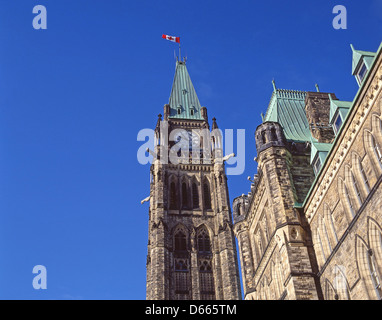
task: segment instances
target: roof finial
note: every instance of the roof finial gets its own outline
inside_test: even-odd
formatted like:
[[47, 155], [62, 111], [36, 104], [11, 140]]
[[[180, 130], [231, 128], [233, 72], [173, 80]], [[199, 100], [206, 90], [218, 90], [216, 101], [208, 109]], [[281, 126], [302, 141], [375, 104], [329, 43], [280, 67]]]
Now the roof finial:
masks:
[[217, 121], [216, 123], [216, 118], [215, 117], [211, 120], [213, 120], [212, 128], [213, 130], [218, 128]]
[[261, 114], [262, 122], [264, 122], [264, 115], [262, 111]]
[[350, 44], [350, 46], [353, 52], [354, 50], [355, 52], [355, 49], [353, 45], [354, 44]]
[[272, 81], [272, 82], [274, 90], [275, 92], [277, 90], [274, 78]]
[[316, 83], [315, 85], [317, 92], [320, 92], [318, 84]]

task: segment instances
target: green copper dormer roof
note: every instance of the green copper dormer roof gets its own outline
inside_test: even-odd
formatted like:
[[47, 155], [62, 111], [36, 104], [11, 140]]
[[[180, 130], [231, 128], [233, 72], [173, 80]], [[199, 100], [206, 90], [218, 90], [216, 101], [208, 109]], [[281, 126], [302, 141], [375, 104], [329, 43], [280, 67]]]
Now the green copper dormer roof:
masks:
[[342, 119], [345, 119], [348, 112], [352, 106], [353, 102], [349, 101], [347, 101], [333, 100], [330, 94], [329, 93], [330, 105], [330, 111], [329, 122], [332, 123], [333, 123], [334, 117], [337, 113], [337, 110], [341, 115]]
[[274, 90], [265, 116], [262, 122], [270, 121], [279, 123], [283, 128], [286, 139], [289, 140], [302, 142], [311, 140], [311, 135], [305, 112], [305, 102], [306, 92], [304, 91], [277, 89], [273, 80]]
[[376, 54], [375, 52], [363, 51], [359, 50], [355, 50], [353, 45], [351, 43], [352, 52], [353, 50], [352, 65], [352, 75], [356, 75], [355, 74], [361, 62], [364, 61], [368, 70], [370, 70], [373, 61]]
[[328, 153], [331, 149], [332, 148], [332, 144], [328, 143], [320, 143], [312, 141], [311, 142], [311, 156], [310, 163], [312, 164], [315, 159], [317, 154], [320, 157], [321, 163], [324, 163], [326, 157]]
[[170, 97], [169, 101], [170, 109], [170, 113], [169, 117], [171, 118], [188, 119], [203, 120], [201, 113], [201, 106], [195, 90], [190, 78], [189, 74], [187, 70], [185, 61], [176, 61], [176, 68]]

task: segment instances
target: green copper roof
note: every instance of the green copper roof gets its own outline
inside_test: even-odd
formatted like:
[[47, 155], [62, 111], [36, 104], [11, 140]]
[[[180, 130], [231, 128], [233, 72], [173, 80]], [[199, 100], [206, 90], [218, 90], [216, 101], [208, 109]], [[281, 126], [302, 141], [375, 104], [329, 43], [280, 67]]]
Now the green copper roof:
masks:
[[170, 113], [169, 117], [171, 118], [188, 119], [203, 120], [201, 113], [201, 106], [188, 72], [184, 61], [176, 61], [176, 68], [170, 97], [169, 101], [170, 109]]
[[311, 141], [311, 135], [305, 112], [305, 102], [306, 92], [300, 91], [277, 89], [274, 84], [274, 89], [268, 108], [267, 112], [263, 121], [264, 122], [268, 121], [277, 122], [283, 127], [285, 136], [287, 140], [300, 141], [300, 142], [307, 141]]
[[376, 54], [375, 52], [363, 51], [354, 49], [353, 45], [351, 45], [352, 51], [353, 51], [352, 64], [352, 74], [355, 75], [355, 73], [359, 65], [361, 60], [363, 59], [369, 71], [373, 61]]

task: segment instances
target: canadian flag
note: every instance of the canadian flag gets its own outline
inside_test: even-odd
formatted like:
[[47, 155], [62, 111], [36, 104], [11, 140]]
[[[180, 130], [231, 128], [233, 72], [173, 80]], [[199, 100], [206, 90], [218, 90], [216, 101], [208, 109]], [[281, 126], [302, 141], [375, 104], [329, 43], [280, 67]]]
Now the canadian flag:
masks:
[[176, 37], [163, 34], [162, 37], [164, 39], [165, 39], [169, 40], [173, 42], [180, 43], [180, 37]]

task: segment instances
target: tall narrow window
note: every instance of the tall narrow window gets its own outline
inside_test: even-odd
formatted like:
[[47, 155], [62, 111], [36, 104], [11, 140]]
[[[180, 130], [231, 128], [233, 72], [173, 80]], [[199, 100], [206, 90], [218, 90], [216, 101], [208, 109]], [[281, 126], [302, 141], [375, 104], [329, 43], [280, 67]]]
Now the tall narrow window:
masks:
[[178, 300], [189, 300], [190, 298], [190, 294], [189, 290], [190, 286], [190, 276], [189, 272], [188, 261], [187, 259], [183, 259], [175, 258], [174, 272], [175, 290], [175, 299]]
[[318, 155], [317, 157], [313, 164], [313, 167], [315, 175], [317, 175], [319, 172], [322, 166], [321, 160]]
[[332, 252], [332, 248], [331, 246], [330, 239], [327, 228], [326, 227], [326, 226], [324, 219], [322, 223], [324, 234], [325, 235], [328, 246], [329, 252], [330, 253]]
[[358, 183], [353, 174], [352, 172], [351, 175], [353, 184], [357, 199], [358, 200], [360, 205], [361, 205], [363, 201], [362, 196]]
[[263, 253], [263, 246], [261, 240], [258, 240], [258, 245], [260, 254], [262, 255]]
[[320, 234], [320, 230], [321, 229], [317, 228], [317, 238], [323, 258], [323, 263], [321, 264], [324, 264], [327, 258], [326, 257], [323, 245]]
[[260, 261], [260, 249], [257, 244], [257, 234], [254, 232], [253, 232], [251, 237], [253, 254], [254, 258], [256, 258], [255, 264], [258, 264]]
[[215, 300], [215, 289], [213, 272], [212, 263], [212, 258], [211, 245], [208, 230], [204, 227], [198, 231], [197, 236], [198, 259], [199, 271], [200, 297], [201, 300]]
[[187, 249], [187, 245], [186, 236], [182, 231], [178, 231], [175, 235], [174, 239], [174, 243], [175, 251], [186, 251]]
[[337, 297], [337, 295], [333, 287], [327, 279], [326, 284], [326, 300], [338, 300]]
[[185, 182], [183, 182], [182, 185], [182, 208], [188, 208], [188, 199], [187, 186]]
[[328, 223], [326, 225], [332, 234], [334, 242], [334, 246], [338, 241], [338, 240], [335, 226], [333, 217], [333, 213], [328, 206], [325, 206], [325, 216], [324, 221]]
[[198, 190], [197, 186], [195, 182], [193, 182], [192, 185], [192, 197], [193, 205], [193, 209], [195, 209], [199, 208], [199, 197]]
[[210, 253], [211, 251], [210, 239], [208, 233], [208, 232], [204, 227], [198, 234], [197, 240], [198, 248], [198, 252], [201, 253]]
[[340, 114], [338, 114], [336, 120], [334, 122], [334, 127], [333, 127], [336, 134], [338, 134], [339, 131], [342, 124], [342, 119]]
[[345, 277], [341, 270], [345, 270], [343, 266], [336, 266], [334, 270], [335, 274], [334, 281], [334, 287], [336, 288], [338, 300], [350, 300], [350, 294], [346, 278]]
[[372, 141], [372, 145], [375, 153], [380, 164], [382, 165], [382, 152], [380, 147], [378, 143], [374, 137], [375, 136], [371, 136]]
[[344, 190], [346, 199], [350, 210], [353, 217], [355, 216], [355, 212], [351, 199], [348, 188], [347, 189], [345, 182], [344, 185]]
[[277, 129], [273, 128], [271, 130], [271, 140], [273, 141], [277, 141], [278, 139], [277, 135], [276, 130]]
[[175, 293], [175, 300], [186, 300], [190, 299], [190, 285], [189, 260], [189, 254], [187, 248], [187, 238], [185, 233], [181, 228], [175, 232], [174, 237], [174, 254], [173, 252], [174, 260], [174, 272], [173, 277]]
[[200, 299], [203, 300], [215, 300], [215, 294], [214, 279], [213, 275], [211, 259], [200, 259], [199, 261], [200, 293]]
[[266, 142], [266, 132], [264, 131], [261, 132], [262, 143], [265, 144]]
[[170, 209], [177, 209], [177, 201], [176, 190], [176, 186], [175, 182], [171, 182], [170, 185]]
[[359, 161], [359, 165], [362, 178], [364, 183], [366, 187], [368, 192], [370, 191], [370, 186], [366, 173], [362, 164], [360, 160]]
[[240, 202], [237, 206], [236, 212], [237, 210], [237, 215], [240, 216], [241, 214], [241, 205]]
[[208, 184], [207, 178], [204, 182], [203, 187], [204, 204], [204, 208], [207, 209], [211, 209], [211, 199], [209, 183]]
[[357, 73], [357, 77], [360, 85], [362, 83], [365, 76], [367, 72], [368, 71], [365, 63], [363, 63], [359, 70], [358, 75]]
[[369, 249], [368, 256], [368, 264], [370, 273], [375, 291], [377, 295], [378, 299], [382, 299], [382, 291], [380, 277], [378, 273], [377, 269], [375, 265], [374, 257], [373, 256], [373, 252], [370, 250]]

